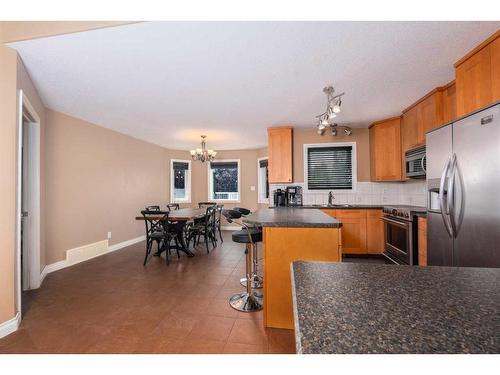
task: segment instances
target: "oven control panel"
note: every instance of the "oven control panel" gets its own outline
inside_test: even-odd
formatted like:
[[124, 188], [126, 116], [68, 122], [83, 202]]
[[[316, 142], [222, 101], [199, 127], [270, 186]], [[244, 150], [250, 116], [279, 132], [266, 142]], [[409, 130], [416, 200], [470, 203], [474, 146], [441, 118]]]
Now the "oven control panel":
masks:
[[389, 215], [396, 217], [400, 217], [402, 218], [409, 219], [410, 217], [410, 213], [406, 211], [401, 211], [395, 208], [385, 207], [383, 209], [383, 213]]

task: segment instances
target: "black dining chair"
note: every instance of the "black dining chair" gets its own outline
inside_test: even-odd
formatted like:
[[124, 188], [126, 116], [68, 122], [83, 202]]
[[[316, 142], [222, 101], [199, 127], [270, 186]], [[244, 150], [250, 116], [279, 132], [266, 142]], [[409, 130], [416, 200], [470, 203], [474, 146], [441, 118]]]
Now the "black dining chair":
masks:
[[160, 211], [160, 206], [158, 205], [152, 205], [150, 206], [146, 206], [145, 209], [147, 211]]
[[204, 237], [204, 241], [206, 246], [207, 253], [210, 253], [209, 248], [209, 241], [210, 241], [214, 249], [217, 245], [216, 233], [215, 216], [216, 210], [214, 206], [210, 206], [206, 208], [206, 212], [204, 217], [199, 219], [195, 219], [194, 223], [188, 229], [188, 238], [187, 242], [188, 246], [192, 239], [193, 241], [193, 246], [198, 245], [202, 236]]
[[223, 242], [223, 238], [221, 232], [221, 225], [222, 213], [224, 205], [222, 204], [218, 204], [217, 206], [216, 204], [215, 225], [218, 232], [222, 243]]
[[177, 203], [170, 203], [172, 204], [167, 204], [167, 207], [168, 211], [178, 210], [180, 209], [180, 205]]
[[180, 259], [180, 255], [178, 250], [179, 244], [176, 232], [170, 231], [168, 219], [169, 211], [151, 210], [142, 210], [141, 213], [144, 218], [146, 229], [146, 252], [143, 264], [145, 266], [152, 249], [153, 243], [157, 242], [158, 254], [164, 251], [166, 252], [166, 261], [168, 265], [170, 261], [169, 258], [172, 240], [174, 240], [177, 248], [177, 255]]
[[215, 202], [199, 202], [198, 205], [199, 208], [214, 207], [218, 204]]

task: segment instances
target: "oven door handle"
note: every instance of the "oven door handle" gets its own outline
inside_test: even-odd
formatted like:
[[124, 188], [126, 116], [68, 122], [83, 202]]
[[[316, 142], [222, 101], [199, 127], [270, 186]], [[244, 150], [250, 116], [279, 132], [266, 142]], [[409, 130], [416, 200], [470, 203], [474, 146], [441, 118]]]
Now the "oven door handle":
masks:
[[383, 217], [382, 220], [387, 223], [396, 225], [397, 226], [407, 229], [408, 229], [410, 224], [405, 222], [400, 222], [402, 221], [395, 220], [385, 217]]
[[426, 173], [426, 169], [424, 165], [426, 157], [426, 155], [425, 155], [421, 158], [420, 163], [421, 161], [421, 166], [422, 170]]

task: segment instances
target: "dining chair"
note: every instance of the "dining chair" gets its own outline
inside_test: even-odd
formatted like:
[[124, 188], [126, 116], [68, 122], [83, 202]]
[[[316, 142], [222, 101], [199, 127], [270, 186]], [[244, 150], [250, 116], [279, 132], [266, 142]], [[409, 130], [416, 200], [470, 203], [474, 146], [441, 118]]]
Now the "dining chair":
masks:
[[180, 205], [177, 203], [170, 203], [172, 204], [167, 204], [167, 207], [168, 211], [178, 210], [180, 209]]
[[158, 205], [152, 205], [150, 206], [146, 206], [145, 209], [147, 211], [160, 211], [160, 206]]
[[192, 239], [193, 241], [193, 246], [198, 245], [202, 236], [203, 236], [206, 247], [207, 253], [210, 253], [209, 248], [209, 241], [210, 241], [214, 249], [217, 245], [216, 233], [215, 216], [216, 210], [214, 206], [210, 206], [206, 208], [206, 212], [204, 217], [199, 219], [195, 220], [192, 226], [188, 230], [188, 246]]
[[223, 242], [223, 238], [221, 232], [221, 225], [222, 213], [224, 205], [223, 204], [220, 204], [216, 205], [216, 210], [215, 225], [220, 237], [221, 241], [222, 242]]
[[[152, 249], [153, 242], [157, 242], [158, 254], [164, 251], [166, 252], [166, 261], [168, 265], [172, 239], [179, 248], [177, 234], [170, 231], [168, 219], [169, 211], [152, 210], [142, 210], [141, 213], [144, 219], [146, 230], [146, 252], [143, 264], [145, 266]], [[177, 248], [177, 255], [179, 259], [181, 257]]]
[[199, 208], [213, 207], [217, 205], [217, 203], [215, 202], [199, 202], [198, 205]]

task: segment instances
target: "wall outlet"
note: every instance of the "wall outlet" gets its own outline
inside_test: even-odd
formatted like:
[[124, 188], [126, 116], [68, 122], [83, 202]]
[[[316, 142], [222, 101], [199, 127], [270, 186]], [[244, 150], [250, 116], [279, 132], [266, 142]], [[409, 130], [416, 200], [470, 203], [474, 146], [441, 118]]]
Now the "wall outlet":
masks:
[[255, 186], [250, 186], [250, 190], [253, 191], [257, 190], [256, 189]]
[[107, 232], [107, 239], [111, 239], [112, 235], [111, 232]]

